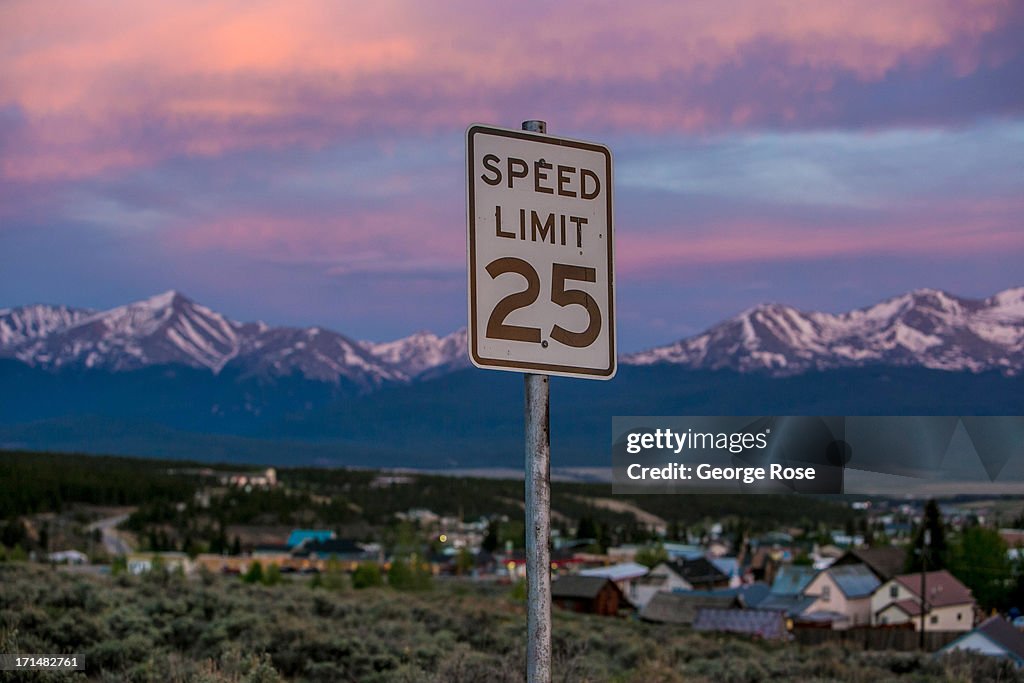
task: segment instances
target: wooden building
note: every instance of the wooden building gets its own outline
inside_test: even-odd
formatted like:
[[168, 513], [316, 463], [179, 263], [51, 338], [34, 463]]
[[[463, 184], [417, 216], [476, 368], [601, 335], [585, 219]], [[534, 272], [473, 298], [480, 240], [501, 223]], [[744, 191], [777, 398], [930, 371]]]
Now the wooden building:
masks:
[[604, 577], [571, 575], [558, 578], [552, 584], [552, 602], [561, 608], [578, 612], [613, 616], [617, 614], [620, 608], [628, 606], [621, 591], [613, 581]]

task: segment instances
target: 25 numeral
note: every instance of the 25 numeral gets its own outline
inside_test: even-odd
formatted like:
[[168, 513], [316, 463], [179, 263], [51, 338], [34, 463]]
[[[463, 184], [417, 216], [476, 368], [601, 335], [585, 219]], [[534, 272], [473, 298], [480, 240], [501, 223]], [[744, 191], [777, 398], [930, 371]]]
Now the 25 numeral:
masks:
[[[511, 257], [504, 257], [491, 262], [485, 269], [493, 280], [505, 273], [517, 273], [526, 280], [527, 288], [509, 295], [500, 300], [489, 317], [486, 328], [486, 336], [490, 338], [535, 343], [541, 343], [542, 331], [538, 328], [506, 324], [505, 320], [513, 311], [532, 305], [540, 296], [540, 277], [532, 265], [522, 259]], [[581, 348], [591, 345], [599, 336], [602, 325], [602, 317], [597, 303], [587, 292], [577, 289], [565, 289], [566, 281], [596, 282], [596, 268], [554, 263], [552, 267], [552, 283], [550, 300], [560, 306], [579, 305], [584, 307], [588, 314], [588, 326], [581, 332], [575, 332], [554, 324], [550, 334], [552, 338], [566, 346]]]

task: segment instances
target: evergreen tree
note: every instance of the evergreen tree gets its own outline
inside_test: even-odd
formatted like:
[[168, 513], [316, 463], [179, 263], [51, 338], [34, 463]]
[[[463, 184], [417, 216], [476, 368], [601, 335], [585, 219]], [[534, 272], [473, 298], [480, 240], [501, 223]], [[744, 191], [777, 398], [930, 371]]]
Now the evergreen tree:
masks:
[[915, 552], [908, 553], [907, 564], [907, 572], [917, 572], [922, 570], [921, 549], [923, 548], [926, 555], [925, 559], [927, 571], [935, 571], [945, 568], [948, 563], [948, 549], [945, 537], [945, 525], [938, 506], [934, 499], [929, 499], [925, 507], [922, 523], [917, 532], [913, 545]]
[[493, 553], [498, 547], [499, 543], [498, 526], [499, 524], [497, 520], [491, 520], [488, 525], [487, 533], [481, 544], [481, 548], [488, 553]]
[[576, 532], [576, 539], [597, 539], [598, 535], [598, 529], [592, 517], [588, 515], [580, 518], [578, 524]]
[[977, 526], [965, 530], [958, 542], [952, 549], [950, 567], [951, 572], [969, 588], [983, 610], [1006, 608], [1013, 577], [1013, 568], [1008, 555], [1008, 547], [995, 529]]

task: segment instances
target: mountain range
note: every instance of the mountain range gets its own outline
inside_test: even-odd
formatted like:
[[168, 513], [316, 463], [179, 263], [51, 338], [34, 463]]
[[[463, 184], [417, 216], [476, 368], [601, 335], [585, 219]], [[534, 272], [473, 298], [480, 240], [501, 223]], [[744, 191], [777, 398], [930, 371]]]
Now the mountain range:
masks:
[[[40, 304], [0, 310], [0, 445], [221, 458], [280, 459], [284, 447], [296, 461], [329, 464], [410, 464], [411, 451], [417, 466], [500, 464], [519, 461], [522, 383], [512, 374], [480, 371], [468, 365], [465, 328], [441, 337], [427, 331], [386, 343], [360, 341], [321, 327], [300, 328], [236, 321], [173, 291], [104, 311]], [[916, 290], [863, 309], [837, 314], [803, 311], [775, 303], [751, 308], [693, 337], [620, 358], [620, 373], [612, 382], [557, 381], [552, 415], [566, 414], [552, 429], [555, 442], [561, 438], [575, 464], [607, 464], [605, 439], [611, 414], [902, 414], [1021, 413], [1024, 360], [1024, 288], [1013, 288], [984, 299], [969, 299], [930, 289]]]

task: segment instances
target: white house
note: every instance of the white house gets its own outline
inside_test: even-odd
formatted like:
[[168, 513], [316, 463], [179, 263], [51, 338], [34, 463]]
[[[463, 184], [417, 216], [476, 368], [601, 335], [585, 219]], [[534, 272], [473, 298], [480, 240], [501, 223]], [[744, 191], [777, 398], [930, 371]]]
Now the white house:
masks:
[[89, 563], [89, 559], [87, 555], [77, 550], [71, 549], [49, 553], [48, 558], [49, 562], [57, 564], [71, 564], [76, 565]]
[[664, 562], [655, 566], [644, 576], [634, 580], [627, 595], [630, 601], [639, 608], [643, 607], [659, 592], [689, 591], [693, 589], [692, 585], [688, 582], [669, 564]]
[[956, 650], [968, 650], [978, 652], [985, 655], [1009, 659], [1018, 668], [1024, 668], [1024, 634], [1017, 630], [1008, 622], [1000, 616], [993, 616], [968, 633], [959, 637], [941, 649], [940, 653], [947, 653]]
[[937, 631], [970, 631], [973, 627], [975, 601], [969, 589], [947, 571], [928, 572], [924, 575], [925, 597], [922, 608], [921, 589], [922, 577], [920, 573], [897, 575], [877, 588], [871, 599], [872, 624], [881, 626], [911, 622], [916, 630], [920, 630], [922, 609], [925, 616], [925, 629]]
[[613, 565], [580, 570], [578, 575], [585, 576], [607, 578], [615, 583], [631, 603], [635, 604], [634, 597], [636, 593], [636, 582], [646, 576], [650, 571], [647, 566], [633, 562], [626, 562]]

